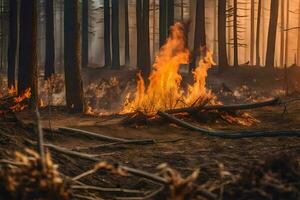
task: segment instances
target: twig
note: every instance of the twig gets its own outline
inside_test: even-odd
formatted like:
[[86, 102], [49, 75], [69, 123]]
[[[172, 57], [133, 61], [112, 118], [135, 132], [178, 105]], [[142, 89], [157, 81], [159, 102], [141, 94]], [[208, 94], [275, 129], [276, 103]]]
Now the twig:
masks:
[[151, 198], [163, 191], [165, 188], [165, 186], [161, 186], [160, 188], [143, 197], [115, 197], [115, 199], [122, 200], [146, 200]]
[[127, 189], [121, 188], [107, 188], [95, 186], [87, 185], [74, 185], [70, 187], [74, 190], [91, 190], [105, 192], [118, 192], [127, 193], [138, 194], [142, 194], [146, 193], [144, 191], [136, 190]]
[[37, 131], [38, 137], [38, 141], [37, 146], [38, 144], [38, 149], [40, 156], [41, 160], [41, 164], [43, 171], [45, 168], [45, 158], [44, 147], [43, 130], [41, 125], [39, 109], [38, 110], [38, 105], [36, 104], [35, 114], [36, 114]]
[[251, 131], [235, 133], [230, 133], [219, 131], [210, 130], [196, 126], [179, 119], [176, 117], [169, 114], [165, 112], [160, 111], [159, 110], [158, 115], [180, 126], [200, 133], [205, 136], [216, 137], [217, 137], [225, 139], [239, 139], [244, 138], [265, 137], [300, 137], [300, 130], [296, 130], [270, 131], [263, 131], [251, 132]]

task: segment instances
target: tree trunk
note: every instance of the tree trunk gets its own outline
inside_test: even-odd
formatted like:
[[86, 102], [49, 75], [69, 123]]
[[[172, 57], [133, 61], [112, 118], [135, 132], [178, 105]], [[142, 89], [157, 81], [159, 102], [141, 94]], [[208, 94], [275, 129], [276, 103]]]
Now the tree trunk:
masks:
[[199, 57], [200, 54], [200, 59], [206, 56], [206, 50], [207, 52], [206, 43], [206, 39], [205, 20], [205, 0], [197, 0], [196, 5], [196, 14], [195, 25], [194, 44], [193, 53], [190, 66], [190, 71], [192, 71], [195, 69], [197, 60]]
[[159, 33], [160, 47], [163, 46], [166, 40], [167, 36], [167, 28], [166, 30], [167, 24], [167, 19], [166, 21], [167, 15], [167, 0], [160, 0], [159, 7]]
[[227, 49], [226, 38], [226, 1], [222, 0], [218, 0], [218, 50], [219, 56], [218, 54], [219, 62], [219, 68], [220, 72], [224, 71], [225, 68], [228, 67]]
[[152, 47], [152, 60], [155, 60], [156, 48], [155, 49], [156, 45], [156, 0], [152, 0], [153, 12], [153, 16], [152, 21], [153, 19], [152, 35], [152, 42], [153, 40]]
[[258, 5], [257, 22], [256, 39], [256, 66], [259, 67], [261, 63], [260, 62], [260, 39], [261, 33], [260, 35], [261, 21], [261, 13], [262, 7], [262, 3], [261, 1], [263, 0], [258, 0]]
[[15, 88], [15, 74], [16, 58], [17, 46], [17, 42], [18, 20], [18, 11], [17, 0], [9, 0], [9, 36], [8, 55], [8, 69], [7, 74], [8, 84], [8, 88]]
[[18, 80], [18, 94], [20, 95], [25, 92], [26, 89], [31, 88], [31, 105], [33, 109], [38, 101], [38, 82], [37, 59], [37, 45], [36, 47], [37, 41], [37, 0], [21, 0], [20, 21], [20, 43], [19, 57]]
[[105, 66], [111, 66], [111, 39], [110, 32], [111, 34], [110, 27], [111, 29], [110, 20], [111, 17], [110, 12], [110, 0], [104, 0], [104, 46], [105, 62]]
[[[288, 65], [289, 47], [289, 32], [290, 31], [286, 31], [285, 49], [285, 59], [284, 63], [285, 73], [285, 94], [288, 95], [289, 91], [288, 77], [288, 73], [287, 69]], [[289, 28], [289, 22], [290, 18], [289, 9], [289, 5], [290, 1], [288, 0], [286, 0], [287, 4], [286, 13], [287, 17], [286, 20], [286, 29], [288, 30]]]
[[238, 67], [239, 64], [238, 63], [239, 54], [238, 53], [238, 25], [237, 16], [238, 18], [237, 9], [238, 9], [237, 6], [237, 0], [234, 0], [233, 7], [233, 41], [234, 45], [233, 43], [234, 53], [234, 67]]
[[280, 66], [283, 67], [284, 67], [284, 42], [285, 30], [284, 32], [285, 27], [284, 23], [285, 17], [285, 9], [284, 4], [285, 6], [285, 1], [282, 0], [281, 3], [280, 8], [281, 6], [281, 12], [280, 10], [281, 14], [280, 27], [281, 31], [280, 29]]
[[65, 0], [64, 11], [64, 41], [65, 73], [66, 95], [66, 100], [68, 109], [73, 112], [83, 112], [84, 108], [83, 87], [81, 76], [80, 65], [80, 36], [79, 17], [78, 10], [79, 4], [79, 0]]
[[129, 36], [129, 21], [128, 8], [129, 4], [128, 6], [128, 0], [125, 0], [125, 65], [130, 65], [130, 45], [129, 41], [130, 43]]
[[[298, 29], [298, 33], [297, 44], [297, 65], [300, 66], [300, 29]], [[299, 11], [298, 18], [298, 27], [300, 27], [300, 13]], [[300, 11], [300, 2], [299, 0], [298, 10]]]
[[81, 41], [82, 47], [82, 57], [81, 61], [82, 67], [83, 68], [87, 67], [88, 63], [89, 51], [89, 0], [83, 0], [82, 3], [82, 43]]
[[3, 58], [4, 44], [4, 17], [3, 0], [0, 0], [0, 69], [4, 68], [3, 67], [3, 60], [4, 56]]
[[149, 0], [139, 0], [141, 1], [137, 1], [136, 5], [137, 31], [137, 47], [139, 48], [137, 51], [137, 66], [141, 73], [144, 79], [146, 81], [150, 73], [150, 67], [151, 63], [150, 58], [150, 50], [149, 29]]
[[265, 64], [266, 59], [265, 59], [266, 43], [266, 33], [265, 35], [266, 30], [265, 23], [266, 25], [265, 20], [265, 1], [263, 0], [262, 0], [261, 4], [262, 2], [261, 16], [262, 20], [261, 18], [262, 22], [262, 38], [261, 36], [262, 42], [261, 41], [262, 45], [262, 52], [263, 52], [261, 56], [261, 63]]
[[269, 24], [268, 39], [267, 43], [266, 60], [266, 67], [270, 68], [270, 69], [274, 68], [275, 47], [276, 42], [277, 26], [278, 16], [279, 0], [272, 0], [271, 3], [270, 19]]
[[112, 0], [112, 69], [120, 69], [120, 57], [119, 40], [119, 0]]
[[45, 2], [46, 4], [46, 48], [45, 68], [45, 73], [44, 77], [46, 81], [51, 75], [55, 73], [55, 65], [54, 67], [55, 58], [54, 31], [54, 9], [53, 0], [48, 0]]
[[160, 0], [160, 6], [159, 4], [160, 14], [159, 21], [160, 39], [160, 46], [163, 46], [168, 36], [170, 26], [172, 26], [174, 22], [174, 0]]
[[251, 33], [250, 40], [250, 65], [253, 66], [254, 64], [254, 51], [255, 35], [255, 0], [251, 0], [251, 12], [250, 25], [251, 31], [250, 35]]

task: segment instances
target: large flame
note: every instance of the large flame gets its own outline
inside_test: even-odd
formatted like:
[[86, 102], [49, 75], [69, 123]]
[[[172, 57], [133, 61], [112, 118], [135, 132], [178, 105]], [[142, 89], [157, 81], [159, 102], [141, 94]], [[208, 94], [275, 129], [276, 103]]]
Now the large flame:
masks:
[[123, 112], [133, 112], [138, 110], [147, 113], [152, 113], [157, 111], [183, 107], [190, 105], [202, 96], [207, 96], [207, 91], [205, 85], [205, 80], [207, 75], [207, 71], [213, 63], [211, 55], [208, 51], [206, 58], [200, 60], [198, 66], [194, 72], [194, 84], [189, 86], [187, 92], [184, 92], [181, 86], [182, 77], [179, 72], [179, 68], [181, 64], [188, 64], [190, 54], [186, 44], [186, 38], [183, 25], [177, 22], [175, 25], [171, 27], [171, 33], [164, 46], [160, 50], [155, 60], [151, 74], [149, 78], [149, 84], [146, 89], [145, 82], [140, 74], [138, 74], [138, 81], [134, 99], [130, 100], [131, 93], [127, 97], [124, 105]]

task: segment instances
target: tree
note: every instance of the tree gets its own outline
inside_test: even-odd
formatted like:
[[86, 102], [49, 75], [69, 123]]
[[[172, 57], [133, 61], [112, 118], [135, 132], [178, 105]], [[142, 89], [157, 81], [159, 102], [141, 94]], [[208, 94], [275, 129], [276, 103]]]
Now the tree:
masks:
[[279, 5], [279, 0], [272, 0], [271, 3], [270, 17], [269, 24], [268, 36], [267, 41], [266, 62], [266, 67], [271, 69], [274, 68], [275, 47], [277, 30], [278, 13]]
[[66, 101], [68, 109], [73, 112], [83, 112], [84, 108], [83, 87], [81, 76], [80, 65], [80, 32], [78, 10], [79, 4], [79, 0], [65, 0], [64, 11], [64, 53], [65, 73], [66, 95]]
[[262, 4], [262, 0], [258, 0], [258, 6], [257, 21], [256, 38], [256, 66], [259, 67], [260, 65], [261, 60], [260, 59], [260, 41], [261, 33], [260, 35], [261, 21], [261, 16]]
[[8, 69], [7, 74], [8, 84], [8, 88], [15, 88], [15, 72], [16, 60], [17, 42], [18, 32], [17, 34], [18, 28], [18, 17], [17, 0], [10, 0], [9, 3], [9, 35], [8, 54]]
[[83, 0], [82, 3], [82, 43], [81, 41], [82, 47], [81, 46], [82, 52], [82, 56], [81, 60], [82, 66], [83, 68], [87, 67], [88, 63], [89, 51], [89, 0]]
[[199, 52], [201, 57], [205, 57], [206, 55], [207, 48], [206, 45], [206, 39], [205, 20], [205, 0], [197, 0], [196, 5], [196, 12], [195, 27], [194, 42], [193, 53], [190, 66], [190, 71], [193, 71], [194, 67], [195, 69], [197, 59], [199, 56]]
[[112, 0], [112, 69], [119, 69], [120, 67], [120, 58], [119, 39], [119, 0]]
[[227, 50], [226, 39], [226, 1], [222, 0], [218, 0], [218, 49], [219, 57], [218, 55], [219, 61], [219, 67], [220, 71], [223, 71], [227, 66], [228, 68]]
[[168, 36], [170, 26], [172, 26], [174, 22], [174, 0], [160, 0], [159, 9], [160, 10], [159, 25], [160, 46], [163, 46]]
[[111, 34], [110, 27], [111, 27], [110, 22], [111, 21], [110, 18], [110, 0], [104, 0], [104, 46], [105, 62], [105, 66], [111, 66], [111, 39], [110, 32]]
[[[297, 41], [297, 65], [300, 66], [300, 29], [298, 29], [298, 34], [297, 38], [298, 36]], [[298, 27], [300, 27], [300, 13], [299, 11], [298, 18]], [[300, 2], [299, 0], [298, 10], [300, 11]]]
[[129, 41], [130, 43], [129, 38], [129, 23], [128, 6], [128, 0], [124, 0], [125, 2], [125, 64], [128, 65], [130, 64], [130, 46]]
[[51, 75], [55, 73], [55, 65], [54, 67], [55, 58], [54, 31], [54, 11], [53, 0], [48, 0], [44, 3], [46, 3], [46, 9], [45, 7], [46, 13], [46, 48], [45, 73], [44, 77], [46, 81]]
[[250, 35], [250, 65], [253, 66], [254, 64], [254, 51], [255, 35], [255, 0], [251, 0], [251, 4], [250, 25], [251, 32]]
[[281, 12], [280, 29], [281, 29], [280, 32], [280, 59], [279, 57], [280, 61], [280, 66], [283, 67], [284, 65], [284, 40], [285, 34], [284, 27], [285, 29], [284, 25], [285, 21], [284, 23], [285, 17], [285, 12], [284, 8], [285, 10], [284, 4], [285, 6], [285, 1], [282, 0], [281, 3], [280, 8], [281, 6]]
[[36, 44], [37, 40], [37, 0], [21, 0], [20, 19], [20, 35], [19, 56], [18, 79], [18, 94], [20, 95], [24, 93], [26, 89], [31, 88], [31, 105], [33, 109], [38, 101], [38, 82], [37, 59], [37, 48]]
[[141, 1], [137, 1], [136, 5], [137, 31], [137, 47], [139, 48], [137, 51], [137, 65], [141, 73], [146, 81], [150, 73], [151, 64], [150, 53], [150, 46], [149, 25], [149, 0], [139, 0]]
[[238, 50], [238, 25], [237, 16], [238, 18], [237, 10], [238, 12], [237, 4], [237, 0], [234, 0], [233, 5], [233, 40], [234, 56], [234, 67], [238, 67], [239, 63], [238, 65], [238, 55], [239, 57]]

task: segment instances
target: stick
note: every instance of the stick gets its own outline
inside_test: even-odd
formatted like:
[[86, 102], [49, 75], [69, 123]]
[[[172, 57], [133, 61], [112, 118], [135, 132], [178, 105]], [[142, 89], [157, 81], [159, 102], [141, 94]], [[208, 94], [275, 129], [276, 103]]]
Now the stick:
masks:
[[159, 110], [158, 115], [182, 127], [201, 133], [201, 135], [213, 137], [217, 137], [225, 139], [238, 139], [245, 138], [266, 137], [300, 137], [300, 130], [296, 130], [286, 131], [287, 130], [279, 131], [267, 131], [249, 132], [251, 131], [246, 132], [234, 133], [230, 133], [219, 131], [210, 130], [196, 126], [179, 119], [176, 117], [169, 114], [165, 112], [160, 111]]
[[95, 186], [87, 185], [74, 185], [70, 187], [74, 190], [91, 190], [105, 192], [120, 192], [125, 193], [140, 194], [144, 194], [144, 192], [139, 190], [135, 190], [120, 188], [107, 188]]
[[107, 141], [116, 142], [127, 142], [130, 140], [120, 138], [112, 137], [91, 132], [78, 129], [71, 128], [65, 127], [61, 127], [57, 129], [60, 131], [70, 133], [75, 133], [81, 135], [95, 138]]
[[194, 107], [180, 108], [176, 109], [166, 110], [165, 113], [172, 114], [182, 113], [186, 112], [187, 113], [191, 113], [199, 111], [208, 111], [213, 110], [226, 111], [230, 111], [243, 110], [259, 108], [269, 106], [273, 106], [278, 105], [280, 104], [280, 100], [279, 98], [275, 98], [267, 101], [257, 103], [241, 104], [223, 105], [215, 105], [200, 107]]
[[143, 140], [131, 140], [123, 142], [118, 142], [107, 144], [98, 145], [89, 147], [75, 148], [75, 150], [83, 150], [98, 149], [110, 147], [120, 145], [146, 145], [155, 144], [156, 142], [155, 140], [151, 139], [147, 139]]
[[41, 165], [44, 171], [45, 167], [45, 158], [44, 147], [43, 130], [41, 125], [39, 109], [38, 110], [38, 105], [36, 104], [35, 112], [36, 116], [37, 129], [38, 141], [37, 146], [38, 144], [38, 150], [40, 155], [41, 161]]

